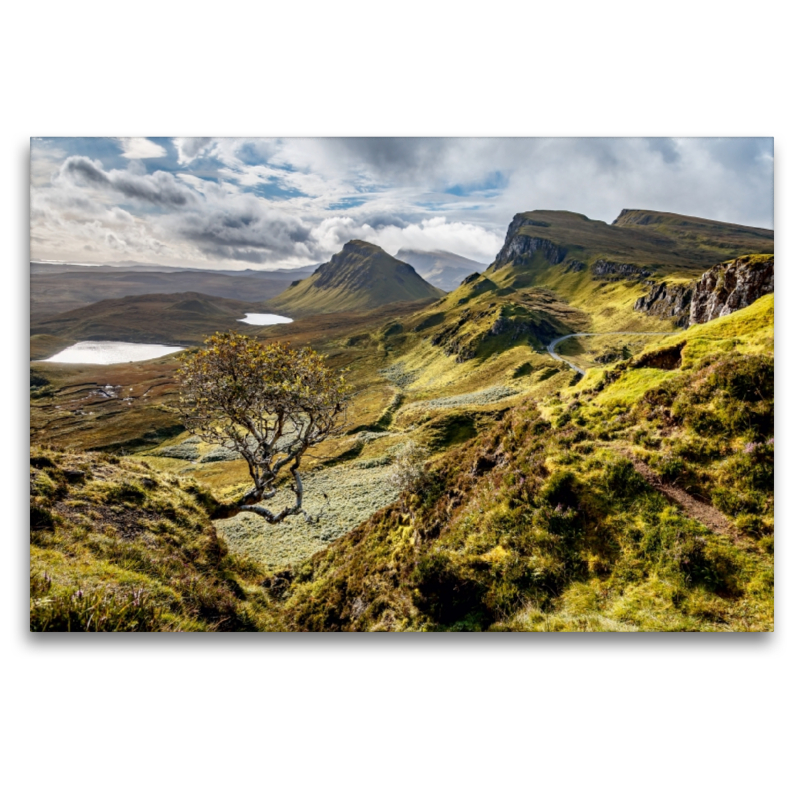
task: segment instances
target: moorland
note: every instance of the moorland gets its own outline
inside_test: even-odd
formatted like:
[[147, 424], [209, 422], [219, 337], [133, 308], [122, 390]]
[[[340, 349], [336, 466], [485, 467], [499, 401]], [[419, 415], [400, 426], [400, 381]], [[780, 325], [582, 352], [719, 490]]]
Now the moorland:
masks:
[[[413, 266], [369, 243], [352, 240], [328, 262], [300, 277], [210, 274], [197, 279], [145, 271], [131, 275], [50, 269], [32, 284], [31, 351], [31, 626], [33, 630], [546, 631], [764, 631], [773, 629], [774, 442], [773, 231], [654, 211], [624, 210], [612, 225], [560, 210], [516, 214], [495, 260], [448, 291], [425, 280]], [[273, 526], [251, 512], [220, 520], [214, 511], [248, 486], [247, 466], [236, 454], [186, 431], [177, 410], [176, 356], [115, 365], [56, 364], [42, 360], [81, 340], [109, 340], [200, 347], [210, 334], [227, 330], [319, 351], [334, 370], [345, 370], [353, 393], [344, 431], [311, 449], [303, 463], [310, 520], [298, 515]], [[397, 463], [412, 442], [423, 456], [413, 477], [397, 482]], [[252, 312], [288, 315], [289, 324], [253, 326], [237, 320]], [[445, 275], [441, 253], [418, 260]]]

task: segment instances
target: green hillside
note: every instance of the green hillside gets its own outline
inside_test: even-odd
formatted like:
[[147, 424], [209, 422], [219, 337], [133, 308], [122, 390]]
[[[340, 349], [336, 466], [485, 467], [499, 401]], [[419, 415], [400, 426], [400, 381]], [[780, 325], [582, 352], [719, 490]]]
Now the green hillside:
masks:
[[312, 276], [299, 282], [268, 302], [269, 308], [285, 313], [305, 315], [368, 309], [391, 303], [422, 300], [428, 298], [435, 300], [445, 293], [421, 278], [411, 266], [390, 256], [378, 246], [357, 240], [349, 241], [329, 262], [319, 266]]
[[281, 625], [300, 630], [771, 630], [773, 578], [773, 361], [771, 345], [773, 297], [768, 295], [744, 310], [661, 343], [652, 351], [691, 350], [681, 365], [666, 369], [651, 368], [642, 356], [539, 402], [522, 402], [472, 441], [431, 461], [425, 474], [408, 484], [400, 500], [283, 577]]
[[[242, 493], [249, 481], [246, 462], [183, 431], [175, 410], [175, 357], [121, 366], [37, 364], [31, 370], [32, 500], [32, 621], [38, 627], [88, 626], [89, 611], [71, 608], [89, 594], [108, 618], [138, 626], [112, 609], [146, 587], [151, 603], [140, 625], [173, 629], [392, 630], [769, 630], [773, 629], [773, 298], [770, 293], [737, 312], [677, 332], [672, 321], [634, 311], [634, 302], [658, 282], [695, 281], [707, 268], [735, 257], [772, 252], [772, 232], [657, 212], [624, 211], [612, 226], [569, 212], [543, 211], [516, 215], [499, 256], [485, 272], [471, 274], [447, 296], [424, 282], [411, 268], [372, 245], [355, 241], [279, 298], [255, 305], [192, 294], [123, 298], [52, 318], [32, 329], [31, 350], [41, 355], [82, 337], [197, 344], [212, 330], [238, 330], [261, 340], [312, 346], [355, 387], [346, 430], [310, 450], [302, 466], [312, 523], [299, 516], [275, 527], [249, 513], [211, 523], [205, 509]], [[425, 468], [398, 487], [395, 467], [409, 443], [423, 448]], [[276, 311], [296, 318], [294, 323], [260, 328], [233, 322], [246, 311]], [[183, 592], [184, 579], [230, 604], [224, 615]], [[551, 341], [577, 331], [599, 335], [562, 341], [557, 351], [586, 372], [582, 376], [547, 352]], [[89, 449], [115, 452], [111, 457], [81, 452]], [[176, 547], [190, 556], [178, 567]]]
[[33, 447], [30, 460], [31, 513], [31, 559], [30, 568], [31, 630], [148, 631], [181, 630], [256, 630], [265, 627], [266, 598], [259, 584], [265, 578], [258, 567], [231, 553], [210, 523], [206, 508], [208, 497], [195, 483], [156, 473], [135, 460], [103, 455], [49, 450]]

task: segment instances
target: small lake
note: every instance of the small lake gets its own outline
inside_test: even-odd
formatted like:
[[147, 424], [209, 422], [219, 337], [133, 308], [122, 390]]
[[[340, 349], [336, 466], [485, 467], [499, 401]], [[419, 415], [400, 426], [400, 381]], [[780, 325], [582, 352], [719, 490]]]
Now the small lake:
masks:
[[290, 318], [268, 313], [247, 313], [244, 319], [237, 320], [252, 325], [267, 325], [287, 323], [294, 321]]
[[79, 342], [52, 356], [44, 361], [48, 362], [78, 364], [98, 364], [105, 365], [143, 361], [161, 357], [185, 349], [181, 347], [155, 344], [141, 344], [124, 342], [104, 341], [84, 341]]

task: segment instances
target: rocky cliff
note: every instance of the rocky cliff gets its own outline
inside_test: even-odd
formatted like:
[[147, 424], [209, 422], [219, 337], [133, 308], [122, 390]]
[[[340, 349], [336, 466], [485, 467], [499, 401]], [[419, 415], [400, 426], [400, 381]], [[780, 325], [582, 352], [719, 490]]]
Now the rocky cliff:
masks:
[[711, 267], [695, 284], [667, 283], [663, 282], [653, 287], [647, 295], [639, 298], [634, 305], [634, 310], [664, 319], [672, 319], [680, 327], [706, 322], [747, 307], [764, 295], [774, 292], [774, 255], [749, 255]]
[[690, 324], [703, 323], [732, 313], [748, 306], [764, 295], [774, 291], [774, 256], [746, 256], [727, 263], [717, 265], [703, 275], [697, 283], [691, 302], [690, 313]]
[[689, 326], [689, 312], [694, 286], [690, 284], [672, 283], [661, 282], [653, 287], [648, 295], [639, 298], [634, 305], [634, 310], [643, 312], [649, 315], [664, 319], [672, 318], [677, 326], [685, 328]]
[[591, 269], [592, 276], [596, 278], [608, 281], [629, 280], [636, 280], [643, 279], [650, 276], [652, 272], [639, 266], [633, 264], [613, 262], [600, 258], [594, 263]]
[[515, 265], [521, 264], [537, 252], [541, 252], [549, 263], [556, 264], [563, 262], [567, 252], [566, 248], [557, 245], [549, 239], [521, 232], [524, 227], [529, 231], [533, 228], [544, 228], [549, 227], [547, 223], [532, 220], [521, 214], [517, 214], [509, 226], [503, 247], [491, 266], [511, 263]]

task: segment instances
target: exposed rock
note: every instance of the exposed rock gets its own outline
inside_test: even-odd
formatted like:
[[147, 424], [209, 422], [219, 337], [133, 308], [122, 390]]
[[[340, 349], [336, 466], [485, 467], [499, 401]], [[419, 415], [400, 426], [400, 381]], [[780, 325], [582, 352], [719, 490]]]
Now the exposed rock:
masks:
[[566, 248], [558, 246], [551, 240], [520, 233], [522, 227], [546, 227], [548, 225], [529, 220], [524, 216], [519, 214], [514, 217], [509, 227], [504, 245], [491, 266], [500, 266], [510, 262], [516, 265], [523, 263], [537, 252], [541, 252], [548, 262], [554, 264], [562, 263], [566, 255]]
[[637, 265], [609, 261], [604, 259], [598, 259], [592, 266], [591, 270], [593, 277], [600, 278], [609, 281], [629, 280], [632, 279], [636, 280], [648, 277], [653, 273]]
[[774, 291], [774, 257], [748, 256], [717, 265], [702, 275], [696, 286], [690, 309], [690, 324], [703, 323], [732, 313], [748, 306], [761, 297]]
[[576, 272], [580, 272], [586, 269], [586, 263], [573, 259], [567, 262], [564, 273]]
[[673, 370], [677, 369], [681, 366], [682, 358], [682, 352], [686, 342], [680, 342], [679, 344], [669, 347], [643, 354], [630, 364], [632, 368], [652, 368], [666, 370]]
[[669, 284], [662, 282], [652, 288], [648, 295], [639, 298], [634, 305], [634, 310], [643, 312], [649, 315], [664, 319], [672, 318], [678, 327], [687, 327], [689, 323], [689, 309], [693, 294], [693, 286], [689, 284]]

